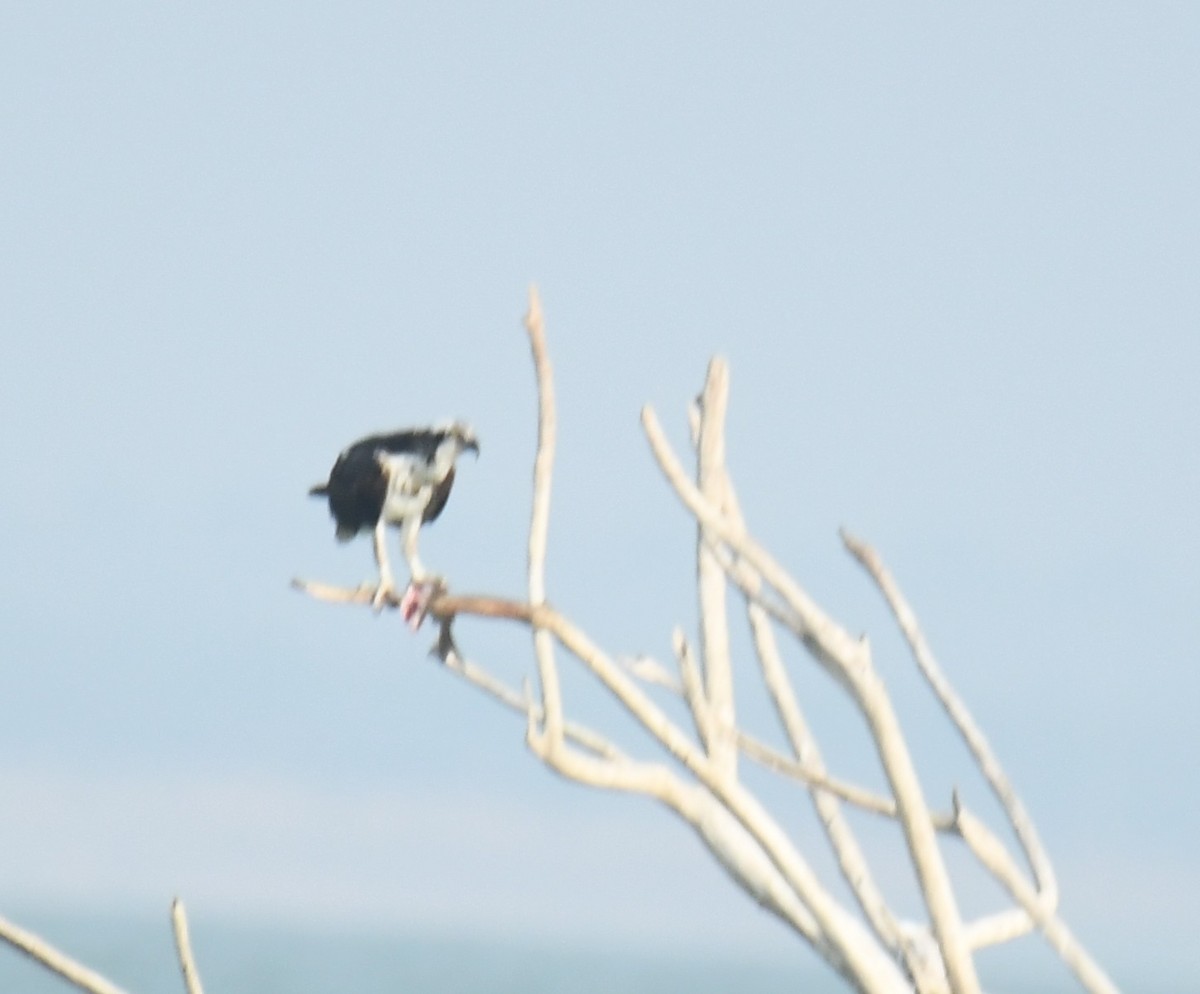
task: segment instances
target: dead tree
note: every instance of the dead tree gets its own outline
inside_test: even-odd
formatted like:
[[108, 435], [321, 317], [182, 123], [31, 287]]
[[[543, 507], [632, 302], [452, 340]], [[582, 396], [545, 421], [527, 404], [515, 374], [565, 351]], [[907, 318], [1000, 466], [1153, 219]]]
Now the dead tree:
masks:
[[[1039, 930], [1089, 993], [1115, 994], [1117, 988], [1057, 915], [1058, 891], [1054, 871], [1023, 806], [989, 744], [936, 662], [909, 605], [879, 556], [865, 543], [843, 532], [842, 543], [880, 591], [906, 640], [915, 664], [1003, 810], [1021, 852], [1017, 855], [954, 793], [946, 811], [931, 807], [921, 787], [903, 731], [865, 638], [855, 637], [825, 612], [748, 531], [725, 462], [726, 365], [714, 359], [690, 422], [696, 471], [690, 475], [667, 441], [653, 410], [643, 410], [642, 423], [656, 462], [695, 524], [700, 631], [696, 646], [676, 628], [672, 671], [645, 658], [622, 664], [547, 601], [544, 569], [556, 428], [554, 391], [539, 302], [532, 293], [527, 322], [540, 401], [526, 600], [438, 593], [427, 608], [440, 629], [435, 653], [447, 669], [525, 719], [527, 744], [537, 758], [564, 777], [590, 786], [648, 796], [662, 803], [693, 829], [732, 880], [809, 944], [852, 988], [865, 994], [978, 994], [975, 952]], [[887, 784], [887, 793], [874, 792], [831, 774], [805, 717], [780, 650], [779, 637], [795, 639], [821, 670], [843, 690], [864, 719]], [[738, 776], [744, 760], [761, 765], [807, 792], [854, 904], [840, 904], [784, 823]], [[662, 747], [656, 758], [635, 758], [606, 735], [566, 718], [559, 683], [559, 651], [581, 664]], [[927, 914], [923, 921], [904, 920], [890, 907], [846, 814], [854, 807], [899, 823]], [[511, 687], [462, 654], [453, 636], [453, 622], [462, 615], [516, 621], [532, 632], [537, 686]], [[739, 725], [735, 706], [730, 625], [730, 590], [740, 597], [757, 663], [788, 746], [782, 752]], [[963, 920], [939, 841], [956, 835], [983, 868], [1011, 895], [1011, 906], [977, 919]], [[119, 994], [116, 987], [0, 918], [0, 937], [94, 994]], [[297, 580], [296, 586], [320, 600], [371, 605], [379, 599], [374, 586], [346, 589]], [[180, 905], [174, 915], [181, 968], [189, 994], [200, 994]], [[690, 729], [674, 723], [654, 694], [677, 696], [690, 716]]]
[[[726, 363], [712, 361], [701, 396], [690, 413], [696, 471], [688, 473], [649, 407], [642, 412], [642, 425], [659, 468], [696, 525], [700, 636], [695, 646], [677, 627], [672, 670], [645, 658], [623, 663], [607, 653], [547, 600], [544, 565], [557, 430], [554, 387], [538, 297], [533, 291], [526, 320], [537, 383], [539, 411], [528, 556], [527, 600], [442, 593], [431, 601], [428, 612], [441, 627], [435, 655], [452, 671], [525, 719], [528, 749], [556, 773], [589, 786], [649, 796], [686, 821], [737, 885], [802, 937], [853, 989], [869, 994], [975, 994], [980, 990], [974, 953], [1038, 929], [1089, 992], [1111, 994], [1118, 990], [1057, 915], [1058, 892], [1054, 871], [1029, 817], [992, 749], [938, 665], [901, 590], [873, 548], [843, 531], [842, 542], [882, 594], [903, 634], [916, 665], [998, 801], [1022, 850], [1018, 858], [955, 792], [946, 811], [929, 806], [900, 724], [865, 638], [855, 637], [825, 612], [749, 532], [725, 463]], [[877, 793], [831, 774], [803, 713], [779, 648], [779, 637], [794, 638], [860, 711], [886, 780], [887, 793]], [[738, 777], [743, 760], [774, 771], [808, 793], [855, 906], [840, 904], [781, 821]], [[572, 721], [564, 713], [559, 677], [559, 651], [583, 666], [662, 747], [658, 758], [633, 757], [604, 733]], [[924, 921], [903, 920], [890, 907], [845, 813], [849, 806], [898, 822], [928, 916]], [[461, 616], [506, 619], [525, 625], [532, 633], [537, 689], [509, 686], [462, 653], [454, 638], [453, 622]], [[738, 724], [731, 662], [730, 589], [741, 601], [759, 668], [789, 746], [784, 753]], [[1011, 897], [1013, 906], [971, 921], [963, 918], [938, 840], [955, 835]], [[375, 588], [346, 589], [297, 580], [298, 587], [323, 600], [371, 605]], [[677, 695], [690, 715], [691, 729], [673, 722], [654, 694]]]

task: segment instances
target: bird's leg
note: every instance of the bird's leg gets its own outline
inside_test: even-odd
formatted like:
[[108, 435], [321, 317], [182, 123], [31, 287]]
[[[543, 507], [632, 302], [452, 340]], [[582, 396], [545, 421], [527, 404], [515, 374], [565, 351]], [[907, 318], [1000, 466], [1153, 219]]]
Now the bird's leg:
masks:
[[417, 551], [419, 529], [421, 524], [420, 514], [414, 514], [405, 519], [402, 532], [402, 547], [409, 569], [412, 584], [419, 584], [425, 580], [426, 574]]
[[[427, 572], [420, 559], [418, 552], [418, 541], [420, 529], [423, 522], [422, 515], [419, 511], [405, 518], [402, 531], [403, 551], [410, 570], [411, 582], [417, 585], [445, 585], [444, 578]], [[423, 486], [413, 502], [418, 507], [424, 509], [432, 498], [432, 486]]]
[[396, 597], [395, 583], [390, 564], [386, 547], [386, 530], [387, 524], [382, 515], [374, 528], [373, 537], [373, 543], [374, 553], [379, 573], [379, 582], [372, 603], [373, 608], [377, 611], [381, 610], [387, 599]]
[[[417, 549], [419, 530], [422, 522], [420, 514], [415, 514], [405, 520], [402, 533], [403, 550], [410, 570], [410, 582], [401, 599], [400, 610], [405, 620], [414, 631], [420, 627], [430, 602], [436, 594], [446, 589], [445, 580], [441, 577], [427, 572], [420, 560]], [[423, 493], [422, 507], [429, 500], [430, 493]]]

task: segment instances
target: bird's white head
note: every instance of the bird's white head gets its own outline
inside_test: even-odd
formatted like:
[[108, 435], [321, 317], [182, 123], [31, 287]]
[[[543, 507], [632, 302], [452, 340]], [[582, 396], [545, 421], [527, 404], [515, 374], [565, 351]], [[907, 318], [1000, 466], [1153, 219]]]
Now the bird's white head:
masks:
[[453, 440], [458, 452], [471, 451], [478, 457], [479, 452], [478, 440], [471, 426], [466, 421], [456, 420], [439, 425], [439, 430], [443, 432], [448, 440]]

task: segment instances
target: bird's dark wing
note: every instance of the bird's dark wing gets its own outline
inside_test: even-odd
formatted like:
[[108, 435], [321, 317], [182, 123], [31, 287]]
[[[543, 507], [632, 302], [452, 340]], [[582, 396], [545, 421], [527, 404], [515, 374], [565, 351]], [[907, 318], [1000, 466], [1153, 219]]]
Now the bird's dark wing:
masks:
[[327, 483], [313, 488], [309, 493], [315, 496], [326, 496], [329, 502], [330, 512], [336, 521], [338, 539], [348, 540], [361, 530], [373, 528], [380, 517], [386, 495], [387, 481], [375, 455], [378, 448], [377, 439], [371, 438], [356, 443], [344, 451], [336, 461]]

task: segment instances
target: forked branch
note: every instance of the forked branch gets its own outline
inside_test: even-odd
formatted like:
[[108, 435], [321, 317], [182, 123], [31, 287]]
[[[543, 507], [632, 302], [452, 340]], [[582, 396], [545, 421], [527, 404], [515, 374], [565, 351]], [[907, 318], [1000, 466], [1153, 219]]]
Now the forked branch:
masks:
[[[445, 667], [524, 719], [529, 749], [562, 776], [595, 787], [642, 794], [664, 805], [692, 828], [735, 882], [810, 944], [854, 989], [869, 994], [975, 994], [979, 989], [972, 953], [1037, 927], [1089, 992], [1112, 994], [1116, 989], [1056, 915], [1057, 883], [1027, 812], [971, 715], [936, 663], [910, 608], [878, 556], [862, 542], [844, 534], [846, 546], [879, 586], [906, 638], [917, 666], [1003, 807], [1033, 876], [1028, 880], [997, 835], [956, 800], [952, 813], [931, 811], [883, 681], [875, 670], [868, 641], [853, 636], [816, 602], [748, 530], [725, 461], [728, 370], [715, 359], [691, 419], [697, 471], [689, 475], [648, 407], [641, 418], [655, 459], [696, 526], [699, 652], [680, 627], [671, 636], [678, 677], [645, 660], [621, 664], [548, 602], [545, 573], [552, 470], [558, 430], [553, 383], [540, 302], [533, 291], [526, 319], [538, 397], [538, 421], [529, 542], [528, 601], [436, 592], [427, 609], [441, 628], [436, 654]], [[826, 674], [847, 692], [875, 746], [887, 793], [866, 790], [830, 773], [800, 704], [778, 637], [790, 633]], [[741, 781], [739, 754], [785, 776], [809, 793], [854, 906], [841, 905], [778, 816]], [[846, 804], [895, 821], [901, 828], [928, 913], [927, 922], [902, 921], [893, 910], [844, 811]], [[513, 689], [459, 653], [452, 625], [461, 616], [508, 620], [528, 627], [533, 635], [538, 691]], [[557, 651], [581, 667], [637, 721], [659, 749], [653, 756], [637, 757], [604, 734], [567, 720], [555, 656]], [[755, 665], [770, 695], [788, 753], [767, 744], [770, 738], [739, 725], [735, 704], [735, 664], [729, 617], [729, 584], [742, 595]], [[937, 838], [954, 833], [1012, 896], [1013, 906], [974, 921], [964, 923]], [[296, 582], [301, 589], [322, 600], [370, 604], [375, 590]], [[665, 695], [688, 710], [690, 728], [677, 724], [655, 698]]]
[[[88, 994], [127, 994], [127, 992], [98, 973], [73, 959], [33, 933], [0, 917], [0, 940], [22, 953], [37, 964]], [[178, 960], [184, 982], [185, 994], [204, 994], [191, 948], [185, 909], [181, 901], [177, 898], [171, 904], [171, 919]]]

